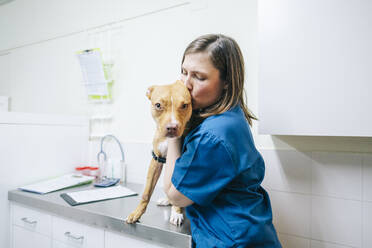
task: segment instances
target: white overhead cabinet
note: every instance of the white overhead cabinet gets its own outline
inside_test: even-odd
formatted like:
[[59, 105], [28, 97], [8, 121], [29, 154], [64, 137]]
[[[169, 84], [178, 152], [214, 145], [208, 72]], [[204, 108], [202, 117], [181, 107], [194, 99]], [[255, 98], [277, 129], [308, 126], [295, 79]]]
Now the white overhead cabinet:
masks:
[[372, 91], [372, 1], [366, 0], [357, 1], [343, 0], [259, 0], [259, 7], [259, 107], [259, 130], [260, 134], [285, 135], [344, 136], [367, 136], [372, 137]]

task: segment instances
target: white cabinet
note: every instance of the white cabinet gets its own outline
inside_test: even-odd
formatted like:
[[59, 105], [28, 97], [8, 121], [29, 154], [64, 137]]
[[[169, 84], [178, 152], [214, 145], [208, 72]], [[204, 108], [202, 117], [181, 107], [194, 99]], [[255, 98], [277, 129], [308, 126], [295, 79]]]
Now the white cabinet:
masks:
[[99, 228], [86, 225], [41, 211], [22, 205], [11, 203], [12, 222], [11, 227], [12, 232], [11, 239], [12, 248], [24, 248], [28, 247], [47, 248], [96, 248], [135, 247], [154, 248], [171, 247], [166, 245], [143, 239], [138, 238], [134, 236], [121, 233], [116, 233]]
[[161, 245], [147, 240], [133, 239], [133, 236], [122, 234], [115, 233], [106, 231], [105, 236], [105, 247], [115, 248], [126, 247], [135, 247], [148, 248], [152, 248], [171, 247], [169, 246]]
[[49, 215], [33, 209], [27, 208], [17, 205], [13, 205], [13, 224], [31, 231], [45, 235], [51, 237], [52, 217]]
[[104, 230], [77, 223], [69, 220], [64, 219], [57, 217], [53, 217], [53, 239], [72, 246], [82, 248], [104, 248]]
[[51, 246], [51, 237], [46, 236], [24, 228], [17, 226], [13, 225], [13, 248], [24, 248], [29, 247], [46, 248], [50, 248]]
[[259, 64], [259, 132], [263, 134], [286, 135], [341, 136], [365, 136], [372, 137], [372, 117], [371, 113], [372, 71], [372, 31], [371, 27], [372, 17], [371, 13], [372, 1], [364, 0], [358, 1], [340, 0], [258, 0], [259, 46], [260, 53]]
[[88, 248], [104, 248], [104, 230], [61, 218], [47, 213], [16, 204], [11, 204], [12, 220], [11, 228], [13, 233], [12, 238], [12, 248], [23, 248], [32, 246], [39, 248]]
[[75, 248], [75, 246], [69, 245], [66, 244], [55, 240], [53, 240], [53, 246], [51, 247], [56, 248]]
[[27, 208], [22, 207], [17, 205], [12, 205], [13, 220], [12, 218], [13, 225], [11, 226], [13, 233], [13, 240], [12, 242], [13, 248], [20, 248], [29, 247], [31, 243], [33, 247], [50, 248], [52, 243], [51, 234], [52, 220], [51, 216], [41, 212]]

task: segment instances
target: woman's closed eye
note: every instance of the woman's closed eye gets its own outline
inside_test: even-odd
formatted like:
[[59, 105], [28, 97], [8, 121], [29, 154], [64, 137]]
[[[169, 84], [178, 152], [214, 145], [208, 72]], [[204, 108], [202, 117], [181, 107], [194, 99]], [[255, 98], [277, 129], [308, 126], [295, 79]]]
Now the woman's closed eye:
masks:
[[195, 77], [197, 79], [200, 81], [204, 81], [206, 78], [205, 77], [198, 74], [196, 74]]

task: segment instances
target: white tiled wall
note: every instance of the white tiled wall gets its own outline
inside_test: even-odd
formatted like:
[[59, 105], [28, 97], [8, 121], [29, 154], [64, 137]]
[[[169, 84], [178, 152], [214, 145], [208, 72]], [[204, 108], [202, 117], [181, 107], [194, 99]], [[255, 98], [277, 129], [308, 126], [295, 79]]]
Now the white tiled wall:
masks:
[[[303, 152], [295, 150], [269, 150], [265, 149], [260, 151], [265, 160], [266, 170], [263, 186], [269, 193], [273, 211], [273, 220], [284, 248], [372, 248], [372, 155], [359, 153], [325, 152]], [[140, 183], [145, 183], [145, 177], [151, 156], [151, 143], [129, 143], [123, 143], [128, 165], [128, 181]], [[162, 178], [159, 178], [158, 186], [162, 187]], [[154, 195], [154, 201], [159, 197]]]
[[306, 248], [310, 248], [310, 240], [297, 237], [292, 235], [288, 235], [280, 233], [278, 235], [281, 242], [283, 248], [290, 247], [297, 247]]
[[365, 154], [363, 157], [363, 181], [362, 189], [363, 191], [363, 200], [372, 202], [372, 155], [368, 154]]
[[364, 247], [372, 247], [372, 206], [372, 202], [363, 202], [363, 208], [362, 217], [363, 215], [362, 222], [362, 228], [363, 232], [362, 234]]
[[313, 159], [312, 168], [312, 193], [316, 195], [330, 196], [333, 197], [347, 199], [361, 200], [362, 196], [362, 156], [357, 154], [343, 153], [315, 152], [311, 154]]
[[[322, 242], [314, 240], [311, 240], [311, 244], [310, 248], [347, 248], [350, 246], [346, 246], [332, 243]], [[296, 246], [299, 247], [301, 246]]]
[[263, 186], [269, 193], [272, 203], [274, 223], [279, 234], [283, 247], [288, 248], [342, 248], [349, 247], [368, 248], [372, 247], [372, 155], [360, 153], [326, 152], [303, 152], [295, 150], [266, 150], [260, 150], [266, 164], [266, 173]]

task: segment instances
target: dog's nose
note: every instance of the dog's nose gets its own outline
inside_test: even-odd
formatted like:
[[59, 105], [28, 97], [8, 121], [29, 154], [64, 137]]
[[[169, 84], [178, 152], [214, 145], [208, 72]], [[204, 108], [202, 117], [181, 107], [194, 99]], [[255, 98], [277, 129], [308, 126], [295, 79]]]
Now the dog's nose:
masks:
[[170, 132], [176, 132], [178, 128], [178, 124], [174, 123], [169, 123], [166, 127], [167, 131]]
[[167, 132], [166, 136], [169, 137], [173, 137], [177, 135], [178, 127], [179, 129], [178, 124], [173, 123], [169, 123], [166, 127]]

